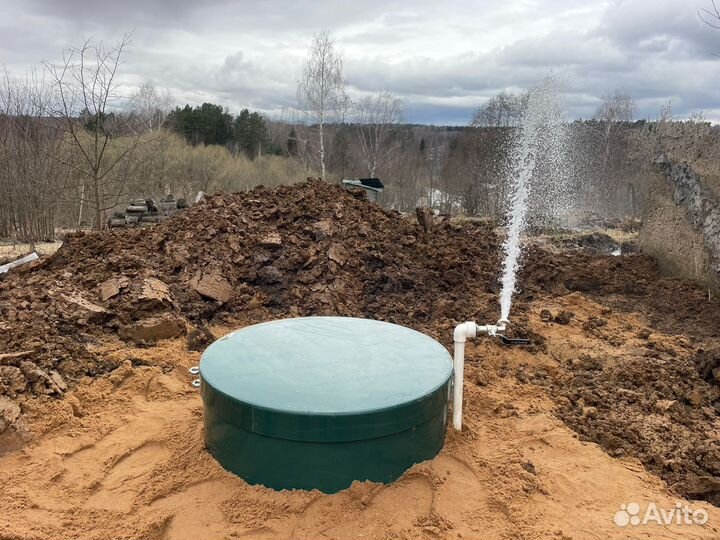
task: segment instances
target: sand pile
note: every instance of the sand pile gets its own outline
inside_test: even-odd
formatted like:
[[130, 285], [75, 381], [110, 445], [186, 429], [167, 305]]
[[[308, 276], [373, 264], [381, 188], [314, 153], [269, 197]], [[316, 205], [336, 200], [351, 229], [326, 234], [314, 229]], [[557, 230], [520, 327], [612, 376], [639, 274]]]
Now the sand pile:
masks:
[[[602, 315], [603, 307], [578, 293], [529, 303], [528, 322], [546, 340], [548, 352], [528, 353], [524, 348], [506, 348], [491, 340], [470, 341], [467, 352], [465, 429], [459, 434], [449, 429], [443, 451], [436, 459], [413, 467], [399, 480], [389, 485], [358, 483], [335, 496], [303, 491], [275, 491], [251, 485], [222, 469], [203, 448], [202, 405], [197, 392], [190, 387], [186, 367], [197, 363], [199, 353], [188, 351], [183, 336], [143, 348], [129, 347], [116, 338], [92, 349], [95, 354], [121, 366], [106, 376], [82, 380], [61, 399], [28, 400], [27, 420], [40, 434], [25, 449], [0, 457], [3, 488], [0, 492], [0, 538], [31, 540], [65, 538], [101, 539], [194, 540], [201, 538], [296, 538], [467, 539], [626, 538], [631, 537], [716, 539], [720, 533], [720, 510], [701, 502], [683, 503], [709, 513], [707, 525], [617, 527], [611, 518], [628, 500], [672, 510], [679, 498], [635, 459], [614, 459], [593, 444], [582, 441], [556, 418], [557, 405], [540, 386], [520, 376], [551, 377], [566, 372], [561, 354], [571, 358], [594, 352], [608, 364], [621, 364], [642, 338], [634, 337], [645, 324], [638, 316], [618, 312]], [[612, 347], [601, 336], [584, 334], [583, 322], [601, 315], [628, 344]], [[543, 321], [543, 309], [557, 316], [562, 310], [575, 314], [567, 324]], [[652, 340], [670, 347], [677, 338], [656, 332]], [[212, 326], [218, 336], [230, 329]]]

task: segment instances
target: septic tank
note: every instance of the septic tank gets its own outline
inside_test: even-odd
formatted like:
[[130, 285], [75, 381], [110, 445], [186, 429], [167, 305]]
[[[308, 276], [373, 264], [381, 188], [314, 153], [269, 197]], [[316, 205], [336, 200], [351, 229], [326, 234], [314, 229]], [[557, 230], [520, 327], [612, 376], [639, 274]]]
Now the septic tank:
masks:
[[446, 428], [452, 361], [445, 347], [426, 335], [398, 325], [371, 320], [339, 317], [310, 317], [274, 321], [244, 328], [231, 333], [212, 344], [203, 354], [199, 365], [201, 394], [204, 404], [205, 441], [208, 450], [222, 466], [251, 483], [277, 489], [316, 489], [330, 493], [349, 487], [354, 480], [390, 483], [414, 464], [434, 457], [442, 447]]

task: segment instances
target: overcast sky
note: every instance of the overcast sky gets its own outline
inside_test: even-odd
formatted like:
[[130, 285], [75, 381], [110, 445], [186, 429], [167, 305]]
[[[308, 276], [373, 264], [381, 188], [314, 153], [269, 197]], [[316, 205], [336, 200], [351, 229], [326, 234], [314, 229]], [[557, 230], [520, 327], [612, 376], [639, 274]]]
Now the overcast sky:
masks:
[[592, 116], [603, 94], [622, 87], [637, 100], [637, 117], [655, 119], [662, 104], [671, 99], [675, 116], [684, 118], [691, 112], [704, 110], [705, 117], [720, 122], [720, 32], [704, 25], [696, 14], [700, 8], [712, 8], [711, 0], [516, 0], [431, 0], [363, 0], [355, 1], [305, 0], [232, 1], [224, 0], [0, 0], [0, 64], [19, 75], [42, 60], [57, 61], [64, 47], [81, 43], [84, 36], [112, 43], [132, 28], [132, 42], [120, 75], [127, 91], [147, 80], [169, 91], [175, 104], [211, 102], [224, 104], [234, 113], [245, 107], [288, 119], [287, 109], [295, 106], [296, 85], [312, 36], [321, 29], [332, 31], [345, 60], [345, 74], [353, 96], [385, 89], [405, 99], [407, 121], [440, 124], [467, 124], [474, 110], [500, 89], [523, 89], [552, 71], [561, 78], [569, 118]]

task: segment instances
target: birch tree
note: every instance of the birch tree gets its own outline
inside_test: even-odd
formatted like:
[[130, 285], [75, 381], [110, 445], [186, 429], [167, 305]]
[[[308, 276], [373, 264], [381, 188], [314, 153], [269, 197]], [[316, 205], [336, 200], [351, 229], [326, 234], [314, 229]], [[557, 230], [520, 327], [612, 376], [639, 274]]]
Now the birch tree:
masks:
[[326, 180], [326, 129], [328, 124], [332, 124], [344, 120], [349, 104], [349, 100], [345, 90], [345, 82], [342, 75], [342, 57], [336, 49], [335, 42], [331, 35], [326, 31], [322, 31], [314, 37], [303, 72], [302, 77], [298, 84], [297, 93], [299, 108], [303, 111], [314, 128], [316, 149], [321, 171], [322, 179]]
[[[607, 207], [619, 208], [619, 201], [612, 202], [612, 197], [616, 197], [620, 187], [619, 182], [626, 175], [622, 174], [623, 161], [621, 157], [623, 153], [622, 149], [623, 129], [633, 118], [635, 110], [635, 103], [631, 96], [625, 91], [619, 89], [605, 95], [595, 115], [597, 133], [601, 139], [603, 148], [601, 169], [603, 177], [601, 184], [606, 189], [597, 191], [596, 195], [600, 200], [595, 202], [596, 208]], [[635, 216], [637, 203], [636, 190], [635, 185], [629, 181], [626, 186], [632, 212]], [[615, 147], [616, 153], [611, 152]]]
[[627, 93], [621, 90], [616, 90], [615, 92], [605, 95], [602, 102], [595, 115], [595, 119], [599, 122], [601, 131], [603, 135], [605, 147], [605, 155], [604, 159], [606, 167], [609, 160], [610, 149], [611, 143], [615, 133], [621, 126], [623, 122], [631, 122], [635, 111], [635, 103], [631, 96]]
[[[141, 142], [132, 153], [132, 179], [126, 183], [130, 194], [146, 197], [154, 197], [169, 193], [168, 162], [168, 147], [170, 143], [170, 131], [166, 128], [171, 107], [171, 98], [168, 91], [158, 89], [152, 81], [146, 81], [131, 96], [127, 109], [128, 118], [127, 122], [133, 125], [133, 133], [143, 133]], [[135, 142], [134, 137], [127, 141], [131, 144]]]
[[156, 131], [165, 127], [171, 107], [172, 98], [167, 90], [162, 91], [157, 88], [153, 81], [145, 81], [131, 97], [130, 101], [131, 105], [130, 110], [145, 131]]
[[377, 170], [393, 160], [396, 156], [401, 146], [401, 141], [395, 132], [395, 126], [403, 121], [403, 104], [401, 99], [395, 97], [387, 92], [381, 92], [376, 95], [363, 98], [356, 106], [357, 114], [357, 133], [362, 159], [370, 177], [374, 178]]

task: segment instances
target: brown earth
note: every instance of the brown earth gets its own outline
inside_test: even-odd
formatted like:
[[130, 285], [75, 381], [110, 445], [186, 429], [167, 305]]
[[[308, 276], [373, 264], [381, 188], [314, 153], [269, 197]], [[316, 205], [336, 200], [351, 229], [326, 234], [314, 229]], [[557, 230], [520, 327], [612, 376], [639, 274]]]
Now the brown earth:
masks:
[[440, 457], [416, 466], [390, 487], [362, 482], [335, 496], [304, 492], [276, 492], [248, 484], [221, 469], [203, 450], [200, 399], [190, 386], [186, 368], [197, 363], [203, 344], [234, 327], [282, 316], [333, 314], [371, 317], [407, 325], [433, 335], [450, 348], [453, 325], [464, 319], [492, 322], [497, 316], [498, 239], [487, 224], [469, 222], [436, 224], [429, 230], [333, 187], [313, 182], [295, 186], [214, 197], [157, 228], [71, 236], [55, 256], [0, 280], [0, 374], [1, 452], [0, 538], [351, 538], [606, 538], [610, 537], [713, 538], [720, 536], [720, 512], [708, 503], [692, 502], [693, 508], [706, 508], [711, 518], [706, 525], [616, 527], [611, 520], [621, 504], [651, 502], [670, 510], [679, 496], [719, 503], [720, 305], [691, 283], [659, 278], [653, 259], [637, 255], [613, 257], [529, 249], [513, 311], [514, 332], [533, 338], [530, 348], [508, 348], [486, 338], [469, 344], [466, 374], [466, 429], [460, 434], [450, 432]]

